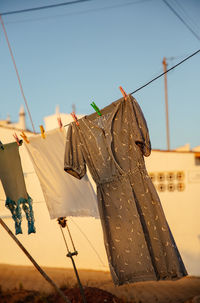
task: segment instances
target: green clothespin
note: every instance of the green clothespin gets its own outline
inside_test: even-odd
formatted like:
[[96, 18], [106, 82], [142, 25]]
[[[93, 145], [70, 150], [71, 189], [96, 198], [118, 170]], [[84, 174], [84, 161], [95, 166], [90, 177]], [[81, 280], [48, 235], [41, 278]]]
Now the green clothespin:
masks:
[[91, 105], [100, 117], [101, 115], [102, 117], [102, 115], [99, 109], [95, 103], [93, 102], [92, 101]]

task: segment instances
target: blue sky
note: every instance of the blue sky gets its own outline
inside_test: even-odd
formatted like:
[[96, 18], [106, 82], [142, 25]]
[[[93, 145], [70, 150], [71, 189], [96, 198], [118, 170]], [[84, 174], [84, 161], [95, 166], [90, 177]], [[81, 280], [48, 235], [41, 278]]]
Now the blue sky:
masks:
[[[169, 9], [162, 0], [92, 0], [92, 1], [50, 9], [6, 16], [3, 17], [4, 22], [20, 75], [25, 95], [28, 102], [36, 130], [39, 131], [39, 125], [43, 123], [43, 117], [54, 113], [56, 105], [60, 105], [60, 111], [68, 113], [72, 112], [72, 103], [76, 105], [77, 113], [86, 114], [92, 113], [93, 109], [89, 104], [93, 101], [101, 108], [121, 97], [121, 91], [117, 88], [121, 85], [127, 93], [130, 93], [163, 71], [162, 60], [165, 55], [169, 68], [200, 48], [200, 42]], [[199, 53], [168, 74], [168, 85], [170, 136], [171, 148], [175, 148], [186, 143], [190, 143], [192, 148], [200, 144], [200, 55]], [[153, 148], [166, 149], [166, 139], [164, 87], [164, 78], [162, 77], [134, 95], [144, 112], [148, 125]], [[0, 119], [5, 119], [9, 113], [12, 121], [17, 121], [20, 105], [24, 102], [21, 95], [16, 75], [2, 28], [0, 26]], [[200, 37], [200, 0], [169, 0], [168, 1]], [[0, 13], [4, 12], [58, 3], [67, 1], [39, 0], [0, 0]], [[31, 124], [27, 116], [28, 126], [31, 130]]]

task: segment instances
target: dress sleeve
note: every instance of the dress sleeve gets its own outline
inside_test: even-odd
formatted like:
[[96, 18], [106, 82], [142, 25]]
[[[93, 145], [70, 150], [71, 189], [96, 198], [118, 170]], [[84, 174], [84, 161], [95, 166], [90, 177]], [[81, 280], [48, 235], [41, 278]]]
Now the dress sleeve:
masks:
[[81, 144], [78, 132], [76, 128], [73, 124], [70, 124], [68, 128], [66, 140], [65, 150], [64, 159], [64, 170], [68, 173], [77, 178], [80, 179], [85, 175], [86, 171], [86, 164], [82, 153]]
[[136, 143], [140, 148], [144, 156], [148, 157], [151, 153], [151, 144], [150, 140], [149, 133], [146, 121], [142, 111], [139, 105], [136, 100], [132, 97], [131, 98], [132, 100], [133, 110], [136, 120], [138, 128], [138, 136], [136, 136]]

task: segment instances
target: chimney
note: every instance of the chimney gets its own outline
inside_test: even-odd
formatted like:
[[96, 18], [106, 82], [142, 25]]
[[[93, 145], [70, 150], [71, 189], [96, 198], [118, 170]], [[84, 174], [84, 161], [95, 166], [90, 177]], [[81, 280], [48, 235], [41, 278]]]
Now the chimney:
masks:
[[7, 115], [6, 121], [8, 125], [9, 124], [11, 123], [10, 115]]
[[25, 130], [26, 130], [26, 124], [25, 117], [25, 113], [23, 105], [20, 107], [19, 116], [19, 120], [18, 124], [20, 129]]
[[60, 110], [59, 105], [56, 105], [55, 114], [58, 115], [60, 114]]

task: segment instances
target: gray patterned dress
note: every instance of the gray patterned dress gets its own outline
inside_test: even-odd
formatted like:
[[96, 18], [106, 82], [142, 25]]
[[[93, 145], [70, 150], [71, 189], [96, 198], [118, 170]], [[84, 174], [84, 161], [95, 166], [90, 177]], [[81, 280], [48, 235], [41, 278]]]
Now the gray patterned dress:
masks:
[[117, 285], [138, 281], [168, 279], [176, 279], [188, 275], [185, 268], [169, 228], [157, 193], [146, 170], [143, 156], [150, 156], [151, 148], [148, 130], [144, 116], [136, 100], [130, 94], [125, 101], [123, 97], [101, 110], [102, 116], [98, 116], [96, 112], [79, 120], [79, 127], [73, 122], [69, 127], [67, 134], [64, 167], [65, 171], [80, 179], [85, 175], [87, 165], [97, 186], [98, 205], [104, 234], [104, 240], [113, 281]]

